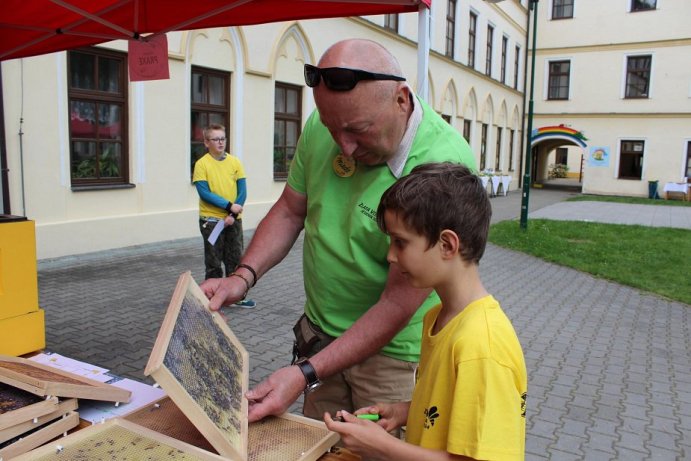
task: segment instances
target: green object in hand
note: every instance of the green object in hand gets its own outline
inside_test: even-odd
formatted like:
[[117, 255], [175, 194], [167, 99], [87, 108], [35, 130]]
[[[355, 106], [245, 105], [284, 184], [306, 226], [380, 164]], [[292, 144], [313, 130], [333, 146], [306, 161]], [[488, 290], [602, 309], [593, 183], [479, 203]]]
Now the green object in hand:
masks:
[[356, 416], [358, 417], [356, 418], [363, 419], [373, 421], [378, 421], [380, 418], [379, 414], [361, 414]]

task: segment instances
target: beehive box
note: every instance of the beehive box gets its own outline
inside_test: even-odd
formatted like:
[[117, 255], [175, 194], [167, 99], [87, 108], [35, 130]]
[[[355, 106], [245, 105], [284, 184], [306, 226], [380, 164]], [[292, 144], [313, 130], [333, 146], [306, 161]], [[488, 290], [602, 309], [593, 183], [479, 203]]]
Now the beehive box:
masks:
[[190, 272], [185, 272], [179, 279], [145, 370], [145, 375], [153, 377], [178, 407], [220, 455], [235, 461], [294, 461], [314, 461], [338, 441], [338, 435], [327, 430], [323, 423], [299, 416], [286, 414], [279, 417], [267, 418], [248, 427], [247, 414], [248, 402], [244, 396], [248, 389], [249, 377], [248, 353], [220, 314], [209, 310], [207, 298], [191, 277]]

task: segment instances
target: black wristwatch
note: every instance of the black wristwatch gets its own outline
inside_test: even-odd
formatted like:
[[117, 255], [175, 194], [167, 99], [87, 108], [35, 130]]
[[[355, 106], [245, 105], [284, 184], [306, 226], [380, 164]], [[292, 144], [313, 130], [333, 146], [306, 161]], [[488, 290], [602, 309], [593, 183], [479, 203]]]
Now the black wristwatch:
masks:
[[312, 365], [307, 358], [302, 358], [296, 362], [296, 363], [306, 380], [305, 392], [311, 392], [322, 384], [318, 377], [316, 371]]

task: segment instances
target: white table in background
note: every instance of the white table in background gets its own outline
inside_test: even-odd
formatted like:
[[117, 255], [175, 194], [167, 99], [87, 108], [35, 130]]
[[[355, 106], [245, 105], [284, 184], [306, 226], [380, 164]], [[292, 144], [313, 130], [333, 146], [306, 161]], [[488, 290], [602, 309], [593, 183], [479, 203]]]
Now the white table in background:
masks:
[[480, 178], [482, 182], [482, 184], [485, 190], [487, 190], [487, 186], [489, 181], [489, 176], [480, 176]]
[[666, 195], [666, 199], [669, 199], [669, 192], [673, 192], [680, 193], [684, 194], [685, 200], [689, 200], [689, 183], [681, 183], [667, 182], [664, 187], [664, 191]]
[[496, 175], [492, 176], [491, 175], [492, 191], [492, 196], [496, 196], [498, 192], [499, 185], [501, 184], [501, 176]]

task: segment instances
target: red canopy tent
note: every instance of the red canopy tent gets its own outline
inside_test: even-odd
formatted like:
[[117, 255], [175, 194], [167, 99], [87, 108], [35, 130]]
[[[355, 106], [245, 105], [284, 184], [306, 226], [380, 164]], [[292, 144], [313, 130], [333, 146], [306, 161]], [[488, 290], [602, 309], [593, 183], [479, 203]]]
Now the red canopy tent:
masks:
[[0, 60], [31, 56], [58, 51], [120, 39], [142, 39], [149, 34], [162, 34], [170, 31], [255, 24], [288, 20], [411, 12], [417, 12], [421, 6], [429, 7], [431, 0], [237, 0], [3, 0], [0, 12]]
[[290, 20], [372, 15], [392, 13], [418, 12], [418, 49], [417, 94], [427, 100], [429, 47], [429, 9], [432, 0], [174, 0], [3, 0], [0, 12], [0, 61], [54, 52], [121, 39], [145, 40], [152, 35], [159, 35], [170, 31], [257, 24]]

